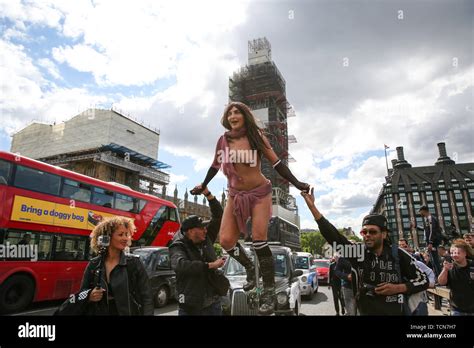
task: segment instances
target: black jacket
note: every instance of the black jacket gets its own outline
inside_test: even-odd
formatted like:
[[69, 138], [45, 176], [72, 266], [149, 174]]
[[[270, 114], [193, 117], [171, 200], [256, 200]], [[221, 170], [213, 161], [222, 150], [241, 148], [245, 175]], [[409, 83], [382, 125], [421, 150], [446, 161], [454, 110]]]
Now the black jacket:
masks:
[[336, 271], [335, 273], [337, 263], [334, 261], [335, 262], [330, 262], [328, 272], [328, 281], [331, 286], [340, 288], [341, 286], [341, 279], [336, 275]]
[[[374, 289], [376, 285], [383, 282], [398, 283], [404, 283], [407, 287], [407, 295], [419, 292], [427, 289], [429, 285], [427, 276], [415, 266], [414, 260], [404, 251], [398, 248], [398, 256], [402, 279], [398, 279], [398, 273], [395, 268], [395, 261], [392, 255], [392, 249], [389, 244], [384, 243], [382, 255], [378, 256], [364, 247], [364, 255], [363, 260], [359, 261], [357, 257], [350, 258], [346, 258], [357, 272], [353, 274], [353, 287], [357, 290], [356, 295], [359, 312], [363, 315], [403, 315], [403, 300], [406, 301], [402, 295], [394, 295], [390, 296], [376, 295]], [[352, 244], [348, 239], [337, 231], [337, 229], [328, 221], [323, 217], [317, 221], [320, 230], [323, 236], [330, 244], [334, 243], [338, 244]]]
[[438, 218], [432, 214], [431, 215], [431, 224], [430, 224], [428, 219], [423, 219], [424, 223], [424, 228], [418, 227], [417, 226], [417, 230], [424, 231], [425, 240], [427, 244], [431, 244], [435, 247], [439, 246], [441, 243], [443, 239], [443, 237]]
[[[351, 263], [347, 259], [340, 257], [336, 265], [335, 272], [336, 276], [340, 278], [341, 279], [341, 283], [343, 287], [350, 289], [352, 288], [352, 281], [349, 280], [348, 277], [352, 272], [352, 267]], [[352, 275], [352, 278], [354, 278], [354, 275]]]
[[202, 309], [207, 299], [217, 296], [216, 292], [209, 283], [209, 273], [215, 271], [208, 268], [208, 263], [216, 260], [216, 254], [213, 245], [217, 237], [220, 227], [223, 211], [222, 207], [216, 198], [209, 201], [212, 217], [210, 224], [207, 227], [207, 233], [205, 241], [198, 245], [196, 245], [189, 239], [181, 231], [174, 236], [173, 241], [169, 248], [171, 260], [171, 267], [176, 273], [177, 281], [176, 290], [179, 306], [187, 310], [198, 310]]
[[[113, 290], [113, 295], [119, 315], [153, 315], [154, 309], [149, 279], [144, 267], [138, 256], [124, 253], [122, 251], [119, 263], [110, 273], [110, 285]], [[90, 260], [84, 274], [81, 286], [81, 290], [92, 289], [95, 284], [96, 276], [100, 262], [100, 255]], [[107, 290], [104, 294], [102, 300], [97, 303], [90, 302], [90, 306], [95, 306], [95, 310], [89, 311], [98, 315], [105, 315], [109, 314], [108, 306], [108, 288], [106, 280], [105, 266], [102, 264], [102, 276], [100, 280], [100, 286]]]

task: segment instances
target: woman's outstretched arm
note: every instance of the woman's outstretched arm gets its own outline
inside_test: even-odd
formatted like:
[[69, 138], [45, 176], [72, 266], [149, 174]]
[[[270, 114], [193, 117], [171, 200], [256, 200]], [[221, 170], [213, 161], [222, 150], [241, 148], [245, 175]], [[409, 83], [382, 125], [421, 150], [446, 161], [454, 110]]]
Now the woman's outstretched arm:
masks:
[[272, 148], [266, 136], [262, 133], [262, 138], [265, 146], [265, 150], [263, 154], [272, 164], [274, 169], [279, 173], [279, 175], [286, 179], [298, 189], [301, 191], [309, 192], [310, 184], [300, 182], [292, 173], [288, 167], [280, 160]]

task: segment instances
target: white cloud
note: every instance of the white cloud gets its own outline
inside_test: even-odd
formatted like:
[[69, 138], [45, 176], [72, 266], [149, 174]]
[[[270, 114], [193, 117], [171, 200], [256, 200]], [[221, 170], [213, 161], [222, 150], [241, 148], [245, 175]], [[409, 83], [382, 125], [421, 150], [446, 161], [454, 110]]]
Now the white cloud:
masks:
[[[55, 59], [81, 71], [92, 72], [98, 84], [109, 85], [143, 85], [152, 83], [158, 79], [169, 77], [175, 73], [180, 59], [185, 59], [192, 49], [198, 52], [190, 55], [195, 59], [205, 59], [207, 53], [206, 43], [214, 43], [216, 39], [245, 21], [246, 2], [241, 1], [226, 3], [219, 1], [178, 1], [174, 2], [136, 1], [131, 2], [99, 1], [90, 6], [90, 4], [72, 5], [68, 3], [57, 4], [66, 18], [62, 30], [65, 36], [78, 39], [82, 38], [83, 42], [71, 47], [59, 47], [54, 51]], [[219, 50], [225, 50], [226, 46], [218, 46]], [[232, 20], [228, 17], [232, 12]]]
[[36, 25], [42, 25], [53, 28], [59, 28], [62, 15], [60, 11], [55, 8], [55, 0], [33, 1], [9, 0], [0, 0], [0, 12], [3, 17], [16, 21], [25, 23], [27, 22]]
[[[54, 121], [59, 122], [77, 114], [91, 104], [99, 104], [107, 102], [107, 98], [99, 95], [93, 95], [83, 88], [61, 88], [46, 79], [34, 64], [22, 45], [16, 45], [4, 40], [0, 39], [1, 62], [0, 67], [1, 86], [0, 103], [0, 108], [2, 120], [1, 128], [9, 133], [22, 127], [28, 122], [32, 120]], [[39, 60], [38, 65], [46, 67], [52, 74], [56, 74], [53, 63], [48, 60]]]
[[42, 58], [37, 61], [38, 65], [46, 69], [47, 72], [54, 78], [58, 80], [63, 80], [62, 76], [61, 76], [57, 67], [54, 63], [54, 62], [47, 58]]
[[[199, 171], [209, 167], [217, 137], [224, 131], [218, 122], [228, 97], [228, 78], [246, 59], [245, 41], [261, 35], [273, 35], [273, 57], [286, 79], [289, 100], [299, 100], [297, 117], [289, 119], [289, 133], [297, 135], [298, 143], [290, 146], [290, 152], [297, 162], [289, 165], [297, 177], [317, 186], [320, 208], [341, 226], [361, 224], [360, 209], [370, 209], [381, 186], [386, 170], [384, 157], [372, 155], [374, 150], [383, 150], [384, 143], [391, 147], [404, 146], [406, 158], [415, 166], [433, 164], [437, 157], [436, 142], [446, 141], [449, 152], [458, 152], [460, 162], [473, 161], [472, 134], [472, 96], [474, 67], [469, 59], [460, 59], [458, 67], [453, 67], [450, 55], [472, 57], [456, 50], [436, 37], [418, 35], [421, 31], [411, 32], [418, 37], [406, 46], [395, 42], [394, 47], [386, 47], [381, 40], [401, 31], [379, 23], [381, 34], [362, 24], [353, 26], [355, 51], [350, 52], [350, 31], [334, 30], [345, 33], [344, 38], [329, 36], [310, 26], [316, 22], [312, 17], [325, 13], [304, 13], [289, 25], [285, 6], [262, 3], [210, 1], [40, 1], [0, 1], [0, 14], [14, 23], [4, 34], [0, 42], [2, 93], [0, 97], [3, 128], [13, 129], [33, 117], [51, 120], [68, 118], [90, 105], [108, 102], [161, 129], [160, 146], [176, 156], [186, 156], [194, 159], [193, 170]], [[98, 87], [137, 86], [156, 90], [150, 96], [134, 95], [123, 89], [116, 93], [122, 96], [113, 100], [98, 93], [94, 95], [82, 86], [73, 84], [75, 88], [59, 88], [48, 76], [59, 78], [59, 71], [52, 60], [94, 77]], [[52, 27], [62, 40], [36, 62], [29, 50], [8, 41], [15, 38], [26, 44], [31, 27]], [[348, 48], [351, 56], [351, 69], [334, 69], [329, 62]], [[381, 52], [385, 48], [390, 52], [381, 58], [359, 53], [366, 48]], [[462, 42], [462, 25], [458, 36], [446, 34], [451, 42]], [[327, 23], [323, 17], [319, 23], [339, 26], [341, 22]], [[285, 15], [285, 22], [279, 21], [277, 13]], [[176, 182], [187, 181], [183, 176], [176, 176]], [[415, 49], [423, 39], [423, 49]], [[303, 40], [305, 36], [311, 36], [311, 42]], [[305, 15], [310, 15], [310, 21], [304, 22]], [[297, 75], [304, 67], [304, 75]]]
[[[168, 186], [169, 188], [174, 189], [175, 185], [177, 185], [189, 179], [189, 177], [185, 175], [178, 175], [171, 173], [170, 174], [170, 182]], [[170, 194], [170, 192], [167, 193]]]

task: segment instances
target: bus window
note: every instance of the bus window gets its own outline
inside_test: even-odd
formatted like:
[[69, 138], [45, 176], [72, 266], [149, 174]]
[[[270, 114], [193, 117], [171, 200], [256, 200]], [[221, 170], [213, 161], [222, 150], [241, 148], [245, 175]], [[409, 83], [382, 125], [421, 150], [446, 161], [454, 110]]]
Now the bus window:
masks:
[[5, 243], [7, 242], [11, 245], [37, 245], [37, 261], [48, 260], [51, 252], [52, 240], [52, 235], [48, 234], [26, 231], [8, 230], [4, 242]]
[[147, 202], [148, 201], [142, 200], [140, 198], [139, 203], [139, 212], [143, 211], [142, 210], [145, 206]]
[[94, 187], [93, 190], [92, 204], [94, 204], [105, 207], [112, 208], [113, 206], [113, 192], [102, 189], [103, 188]]
[[174, 222], [178, 221], [178, 217], [177, 210], [176, 208], [169, 208], [169, 220], [172, 221], [176, 221]]
[[90, 202], [91, 194], [91, 187], [87, 185], [73, 180], [65, 179], [63, 185], [62, 192], [61, 196], [67, 198], [85, 202]]
[[9, 181], [9, 178], [11, 170], [12, 164], [6, 161], [0, 160], [0, 185], [7, 185]]
[[135, 207], [134, 203], [134, 199], [132, 197], [125, 195], [117, 193], [116, 192], [115, 199], [115, 209], [117, 209], [129, 212], [135, 212], [136, 205]]
[[[8, 231], [6, 235], [5, 242], [9, 242], [10, 245], [18, 245], [22, 240], [26, 240], [26, 235], [30, 233], [28, 233], [20, 231]], [[23, 243], [22, 241], [22, 244], [30, 244], [33, 242], [27, 243]]]
[[169, 208], [166, 206], [161, 206], [155, 215], [147, 228], [139, 240], [137, 245], [150, 245], [156, 237], [156, 236], [161, 229], [164, 222], [168, 219], [169, 213], [168, 215]]
[[38, 260], [49, 260], [50, 256], [51, 256], [53, 235], [41, 233], [37, 236], [38, 244]]
[[59, 193], [61, 178], [58, 176], [48, 173], [18, 165], [16, 169], [15, 177], [14, 182], [14, 186], [30, 190], [54, 195], [58, 195]]
[[52, 257], [53, 260], [68, 261], [80, 261], [87, 260], [86, 255], [86, 244], [88, 241], [88, 237], [83, 236], [67, 235], [56, 236], [56, 241], [54, 251]]

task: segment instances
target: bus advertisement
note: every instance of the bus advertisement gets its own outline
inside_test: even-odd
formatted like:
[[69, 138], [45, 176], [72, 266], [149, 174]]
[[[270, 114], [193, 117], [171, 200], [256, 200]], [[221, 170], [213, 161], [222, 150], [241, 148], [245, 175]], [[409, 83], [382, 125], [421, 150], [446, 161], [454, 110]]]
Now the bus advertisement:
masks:
[[124, 186], [105, 182], [58, 167], [7, 152], [0, 151], [0, 313], [11, 313], [20, 311], [32, 302], [62, 299], [79, 290], [84, 270], [91, 255], [89, 248], [89, 237], [92, 229], [105, 218], [113, 216], [124, 216], [134, 220], [136, 231], [131, 245], [168, 246], [180, 226], [177, 208], [173, 203], [152, 195], [138, 192]]

